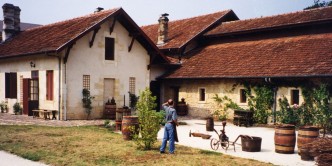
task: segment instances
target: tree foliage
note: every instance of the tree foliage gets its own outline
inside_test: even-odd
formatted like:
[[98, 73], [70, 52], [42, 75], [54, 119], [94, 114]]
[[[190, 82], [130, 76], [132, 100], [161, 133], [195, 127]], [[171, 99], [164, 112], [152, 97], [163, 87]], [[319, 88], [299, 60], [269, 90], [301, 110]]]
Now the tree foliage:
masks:
[[304, 10], [312, 9], [317, 8], [329, 6], [332, 6], [332, 1], [327, 1], [329, 2], [323, 1], [322, 2], [319, 0], [314, 0], [314, 5], [312, 5], [308, 7], [304, 8]]
[[139, 149], [150, 150], [154, 144], [157, 140], [157, 136], [158, 132], [160, 129], [160, 122], [161, 122], [163, 118], [162, 114], [155, 111], [156, 103], [155, 104], [156, 97], [152, 96], [152, 92], [147, 88], [145, 90], [140, 93], [140, 96], [138, 101], [136, 105], [137, 113], [138, 111], [139, 128], [139, 132], [133, 135], [134, 140], [138, 146]]

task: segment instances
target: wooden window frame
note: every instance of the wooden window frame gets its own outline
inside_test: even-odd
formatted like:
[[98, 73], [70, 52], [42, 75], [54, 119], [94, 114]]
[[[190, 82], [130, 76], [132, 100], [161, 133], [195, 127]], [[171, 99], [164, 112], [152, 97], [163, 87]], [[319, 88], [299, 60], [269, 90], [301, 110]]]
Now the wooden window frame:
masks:
[[5, 98], [17, 99], [17, 73], [11, 72], [9, 73], [5, 73]]
[[53, 70], [47, 70], [46, 73], [46, 100], [53, 100], [54, 98], [54, 74]]
[[105, 38], [105, 60], [113, 60], [111, 61], [115, 60], [115, 40], [114, 38], [106, 37]]

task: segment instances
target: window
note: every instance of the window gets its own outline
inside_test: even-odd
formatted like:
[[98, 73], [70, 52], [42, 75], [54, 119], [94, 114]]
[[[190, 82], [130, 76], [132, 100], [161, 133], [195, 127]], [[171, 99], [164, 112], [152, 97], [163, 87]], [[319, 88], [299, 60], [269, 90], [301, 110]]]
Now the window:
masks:
[[38, 79], [31, 79], [30, 82], [30, 91], [29, 89], [30, 93], [30, 101], [38, 101], [39, 99], [39, 84], [38, 86], [39, 82]]
[[135, 94], [135, 77], [130, 77], [129, 80], [129, 91], [131, 94]]
[[247, 102], [247, 98], [246, 94], [245, 89], [240, 89], [240, 103], [246, 103]]
[[49, 100], [53, 100], [53, 91], [54, 93], [53, 88], [54, 90], [53, 86], [54, 82], [53, 84], [53, 72], [52, 70], [48, 70], [47, 72], [46, 70], [46, 78], [47, 76], [46, 83], [46, 99]]
[[15, 98], [16, 100], [17, 96], [17, 74], [15, 73], [5, 73], [5, 98]]
[[86, 89], [90, 90], [90, 75], [83, 75], [83, 89]]
[[199, 101], [205, 101], [205, 88], [200, 88], [199, 91]]
[[31, 78], [34, 79], [38, 79], [39, 78], [39, 74], [38, 70], [34, 71], [31, 71]]
[[105, 60], [114, 60], [114, 38], [105, 38]]
[[298, 106], [299, 102], [299, 90], [291, 90], [291, 105], [297, 104]]

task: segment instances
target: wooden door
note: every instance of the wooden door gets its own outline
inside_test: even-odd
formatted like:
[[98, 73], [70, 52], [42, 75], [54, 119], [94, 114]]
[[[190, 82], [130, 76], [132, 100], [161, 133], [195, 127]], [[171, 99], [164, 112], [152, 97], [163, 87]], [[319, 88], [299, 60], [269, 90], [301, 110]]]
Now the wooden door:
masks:
[[105, 104], [108, 100], [111, 101], [112, 97], [115, 97], [115, 79], [113, 78], [105, 78], [104, 81], [104, 102]]
[[35, 109], [39, 109], [39, 83], [38, 79], [30, 79], [29, 82], [29, 95], [28, 108], [29, 112], [28, 110], [28, 115], [31, 116], [33, 115], [32, 110]]

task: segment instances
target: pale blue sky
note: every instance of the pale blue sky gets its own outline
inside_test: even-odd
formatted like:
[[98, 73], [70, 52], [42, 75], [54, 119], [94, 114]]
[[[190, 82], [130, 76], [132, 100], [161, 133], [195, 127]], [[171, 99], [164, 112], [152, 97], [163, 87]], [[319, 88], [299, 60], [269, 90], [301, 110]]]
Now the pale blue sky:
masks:
[[[102, 7], [106, 9], [110, 9], [118, 7], [122, 7], [133, 19], [139, 26], [144, 25], [157, 23], [158, 16], [163, 13], [170, 13], [169, 19], [172, 20], [187, 18], [229, 9], [231, 9], [237, 14], [240, 19], [256, 18], [257, 17], [274, 15], [298, 11], [313, 4], [313, 0], [0, 0], [1, 7], [5, 3], [11, 3], [21, 8], [21, 22], [24, 22], [40, 24], [48, 24], [85, 15], [93, 12], [98, 7]], [[2, 11], [0, 15], [0, 20], [4, 19]]]

